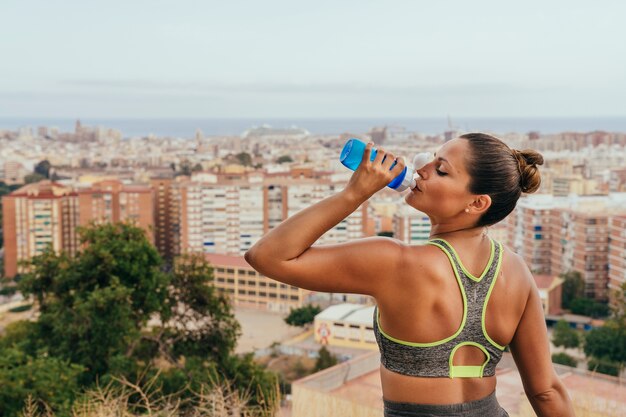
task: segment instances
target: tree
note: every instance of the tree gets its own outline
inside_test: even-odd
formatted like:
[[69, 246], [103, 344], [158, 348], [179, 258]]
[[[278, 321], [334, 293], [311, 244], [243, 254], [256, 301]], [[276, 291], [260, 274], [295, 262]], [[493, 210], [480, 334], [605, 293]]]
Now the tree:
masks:
[[564, 279], [562, 290], [562, 307], [569, 310], [571, 302], [575, 299], [584, 297], [584, 281], [580, 272], [576, 271], [570, 271], [560, 275], [560, 277]]
[[237, 339], [241, 333], [240, 326], [234, 316], [227, 297], [217, 292], [213, 283], [213, 269], [201, 255], [184, 255], [175, 260], [167, 300], [167, 307], [162, 310], [161, 315], [160, 339], [151, 339], [158, 343], [162, 352], [168, 351], [168, 356], [177, 364], [182, 357], [198, 356], [222, 363], [235, 348]]
[[52, 167], [52, 166], [48, 160], [43, 160], [36, 164], [34, 168], [34, 173], [35, 173], [39, 174], [45, 178], [50, 178], [50, 171]]
[[555, 363], [563, 365], [572, 367], [576, 367], [578, 363], [576, 359], [569, 355], [563, 352], [558, 352], [560, 353], [556, 353], [552, 354], [552, 362]]
[[577, 332], [573, 329], [570, 326], [565, 320], [559, 320], [555, 326], [552, 339], [553, 344], [558, 347], [571, 348], [576, 348], [580, 346], [580, 340]]
[[24, 179], [25, 184], [27, 184], [36, 183], [45, 179], [46, 179], [46, 177], [38, 173], [32, 173], [25, 176]]
[[161, 310], [166, 297], [169, 278], [160, 272], [161, 260], [156, 250], [147, 239], [143, 230], [129, 224], [117, 223], [79, 229], [80, 243], [84, 248], [74, 259], [63, 253], [57, 254], [50, 248], [31, 260], [31, 270], [20, 283], [22, 294], [34, 296], [39, 306], [38, 335], [47, 342], [46, 349], [48, 354], [83, 366], [88, 370], [84, 373], [85, 383], [95, 381], [98, 376], [108, 372], [112, 361], [119, 355], [126, 355], [129, 344], [137, 338], [152, 314]]
[[337, 360], [336, 356], [332, 355], [325, 346], [322, 346], [318, 353], [319, 353], [314, 369], [314, 373], [332, 366], [336, 365], [338, 361]]
[[570, 308], [573, 313], [588, 316], [594, 318], [605, 317], [609, 314], [609, 308], [607, 304], [596, 302], [595, 300], [587, 298], [575, 298], [570, 304]]
[[589, 359], [588, 364], [588, 369], [617, 376], [626, 363], [626, 283], [624, 283], [619, 290], [615, 291], [613, 295], [613, 301], [612, 316], [602, 327], [593, 329], [587, 333], [585, 339], [584, 352]]
[[294, 326], [302, 327], [314, 321], [314, 317], [321, 312], [321, 307], [312, 305], [308, 305], [303, 307], [294, 309], [295, 308], [291, 308], [288, 316], [283, 320], [288, 324]]
[[608, 321], [605, 325], [599, 328], [593, 329], [586, 335], [585, 342], [584, 351], [587, 357], [590, 358], [589, 365], [589, 369], [592, 369], [591, 362], [595, 365], [595, 369], [599, 372], [603, 372], [610, 368], [622, 369], [626, 360], [626, 332], [618, 327], [614, 322]]
[[192, 166], [190, 161], [189, 160], [185, 160], [180, 163], [179, 167], [180, 171], [176, 174], [179, 175], [191, 176], [192, 172]]
[[294, 162], [290, 155], [284, 155], [277, 158], [276, 162], [279, 164]]
[[236, 155], [236, 157], [239, 163], [244, 166], [252, 166], [252, 159], [251, 155], [245, 152], [241, 152]]
[[621, 364], [606, 358], [600, 358], [602, 359], [595, 358], [591, 358], [587, 364], [589, 371], [601, 373], [614, 376], [618, 376], [623, 366]]
[[82, 367], [56, 357], [36, 356], [29, 355], [17, 348], [11, 347], [0, 350], [0, 394], [0, 416], [18, 416], [23, 407], [24, 402], [30, 395], [46, 403], [52, 410], [62, 415], [70, 415], [71, 404], [79, 393], [79, 376], [84, 371]]
[[612, 315], [611, 319], [615, 324], [617, 328], [623, 331], [626, 331], [626, 282], [624, 282], [618, 290], [613, 291], [612, 296], [613, 301], [611, 305], [611, 311]]
[[[92, 225], [79, 230], [81, 250], [73, 257], [49, 249], [31, 260], [30, 272], [18, 283], [22, 292], [33, 297], [40, 312], [37, 322], [24, 324], [6, 333], [0, 340], [0, 357], [4, 348], [17, 349], [16, 357], [31, 368], [23, 368], [32, 378], [46, 380], [44, 365], [69, 382], [65, 385], [51, 385], [63, 401], [71, 403], [77, 390], [93, 387], [96, 382], [103, 384], [114, 383], [121, 378], [143, 385], [155, 377], [163, 388], [163, 393], [181, 399], [187, 408], [193, 406], [184, 400], [192, 397], [204, 387], [223, 383], [250, 397], [250, 404], [267, 405], [276, 390], [277, 377], [254, 362], [252, 355], [241, 357], [233, 353], [240, 329], [227, 299], [214, 288], [211, 265], [201, 256], [184, 256], [176, 260], [170, 272], [164, 272], [161, 259], [140, 228], [128, 223]], [[22, 388], [12, 399], [22, 404], [27, 394], [32, 392]], [[6, 381], [22, 381], [32, 387], [32, 383], [8, 373]], [[148, 319], [159, 319], [148, 328]], [[30, 358], [42, 358], [40, 363]]]

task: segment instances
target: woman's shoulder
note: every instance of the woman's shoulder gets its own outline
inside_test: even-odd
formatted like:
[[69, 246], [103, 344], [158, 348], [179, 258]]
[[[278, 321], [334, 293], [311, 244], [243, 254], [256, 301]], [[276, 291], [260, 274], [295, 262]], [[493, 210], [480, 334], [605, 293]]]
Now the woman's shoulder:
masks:
[[503, 254], [502, 258], [501, 275], [510, 282], [511, 285], [515, 285], [518, 291], [523, 290], [528, 292], [532, 289], [534, 282], [533, 276], [524, 258], [506, 245], [502, 243]]

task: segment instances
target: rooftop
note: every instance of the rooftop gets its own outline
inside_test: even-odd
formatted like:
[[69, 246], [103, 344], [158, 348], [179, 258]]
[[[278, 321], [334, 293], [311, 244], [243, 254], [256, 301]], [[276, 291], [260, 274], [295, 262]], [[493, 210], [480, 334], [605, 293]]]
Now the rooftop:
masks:
[[[323, 392], [330, 396], [340, 398], [365, 407], [383, 411], [381, 379], [378, 368], [380, 359], [379, 352], [371, 352], [304, 378], [294, 382], [294, 386]], [[586, 415], [619, 416], [626, 407], [626, 386], [618, 378], [601, 375], [578, 369], [555, 365], [556, 370], [573, 400], [577, 411]], [[512, 415], [517, 414], [522, 407], [528, 407], [520, 375], [510, 353], [505, 353], [496, 371], [497, 385], [496, 393], [499, 403]], [[582, 410], [600, 412], [603, 414], [585, 414]], [[294, 404], [294, 408], [302, 406]]]
[[368, 324], [372, 322], [374, 306], [364, 306], [360, 304], [344, 303], [341, 304], [333, 305], [316, 315], [315, 319], [341, 321], [363, 324], [363, 323]]
[[204, 255], [206, 260], [208, 260], [212, 265], [217, 266], [228, 266], [251, 269], [252, 268], [245, 260], [243, 256], [237, 255], [229, 255], [208, 253]]

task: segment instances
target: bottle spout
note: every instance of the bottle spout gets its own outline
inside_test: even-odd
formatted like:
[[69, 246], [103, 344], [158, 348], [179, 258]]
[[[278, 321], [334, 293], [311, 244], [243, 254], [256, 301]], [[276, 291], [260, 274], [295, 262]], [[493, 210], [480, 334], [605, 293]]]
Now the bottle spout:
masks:
[[417, 170], [422, 168], [427, 164], [429, 163], [432, 158], [430, 153], [426, 152], [421, 152], [416, 154], [413, 160], [413, 167]]

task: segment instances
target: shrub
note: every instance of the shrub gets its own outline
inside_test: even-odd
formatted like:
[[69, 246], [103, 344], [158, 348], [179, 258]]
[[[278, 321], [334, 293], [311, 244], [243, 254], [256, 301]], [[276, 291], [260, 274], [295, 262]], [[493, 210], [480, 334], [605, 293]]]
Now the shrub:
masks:
[[25, 304], [27, 305], [23, 305], [15, 307], [10, 309], [9, 312], [16, 313], [27, 311], [31, 309], [32, 308], [32, 304]]
[[620, 371], [620, 364], [616, 362], [609, 360], [605, 358], [601, 359], [591, 358], [588, 362], [588, 370], [595, 372], [601, 373], [614, 376], [618, 376]]
[[552, 354], [552, 362], [554, 363], [572, 367], [576, 367], [578, 362], [576, 359], [569, 355], [565, 353], [561, 352], [562, 353], [558, 353]]

